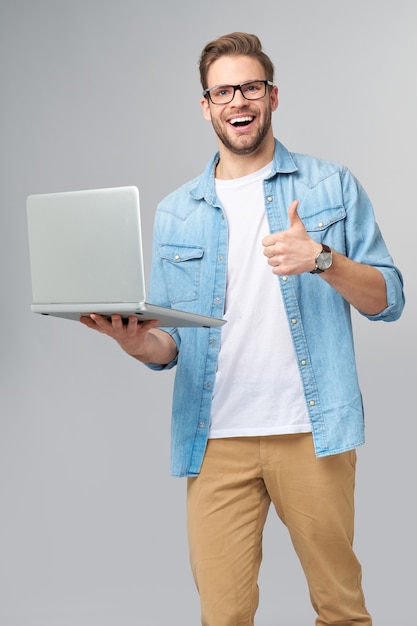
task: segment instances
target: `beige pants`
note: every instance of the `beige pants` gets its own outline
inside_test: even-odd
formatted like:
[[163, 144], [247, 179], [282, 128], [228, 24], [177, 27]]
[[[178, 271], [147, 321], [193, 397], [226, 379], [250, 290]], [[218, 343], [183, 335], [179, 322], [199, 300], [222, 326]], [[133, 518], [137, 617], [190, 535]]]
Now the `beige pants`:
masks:
[[280, 518], [287, 528], [307, 579], [312, 604], [317, 614], [316, 625], [371, 626], [372, 620], [366, 609], [361, 584], [361, 567], [352, 550], [354, 518], [354, 493], [356, 453], [352, 451], [319, 459], [315, 456], [311, 434], [234, 438], [209, 440], [202, 470], [198, 477], [188, 479], [188, 528], [191, 564], [195, 581], [200, 595], [203, 626], [252, 626], [258, 603], [258, 576], [262, 555], [262, 533], [271, 500]]

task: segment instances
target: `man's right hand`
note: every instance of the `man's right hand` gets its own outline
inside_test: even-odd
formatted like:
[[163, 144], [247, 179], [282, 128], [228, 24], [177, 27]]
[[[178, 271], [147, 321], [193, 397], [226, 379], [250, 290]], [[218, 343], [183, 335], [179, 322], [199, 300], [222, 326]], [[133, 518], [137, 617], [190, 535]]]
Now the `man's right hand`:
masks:
[[156, 328], [158, 320], [141, 321], [135, 316], [129, 316], [126, 321], [120, 314], [112, 315], [110, 319], [94, 313], [88, 316], [81, 317], [80, 321], [86, 326], [103, 334], [105, 334], [114, 339], [126, 353], [144, 363], [152, 363], [164, 365], [169, 363], [175, 358], [177, 351], [175, 342], [169, 334]]

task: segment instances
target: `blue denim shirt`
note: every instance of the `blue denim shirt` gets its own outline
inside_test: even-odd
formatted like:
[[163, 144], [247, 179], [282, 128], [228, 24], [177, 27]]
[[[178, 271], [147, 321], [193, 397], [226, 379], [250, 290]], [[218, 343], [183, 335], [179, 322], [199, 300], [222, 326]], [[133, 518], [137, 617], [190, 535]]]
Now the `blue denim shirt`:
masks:
[[[322, 457], [355, 448], [364, 442], [364, 422], [362, 401], [355, 363], [350, 306], [334, 289], [316, 275], [277, 276], [277, 288], [281, 289], [304, 389], [305, 400], [312, 426], [316, 455]], [[394, 265], [374, 218], [373, 210], [365, 191], [347, 168], [309, 156], [291, 153], [276, 140], [272, 172], [264, 182], [264, 201], [271, 234], [289, 228], [288, 207], [294, 199], [299, 200], [298, 212], [310, 236], [354, 260], [377, 267], [386, 280], [388, 307], [376, 316], [366, 316], [372, 320], [395, 321], [401, 314], [404, 304], [401, 273]], [[216, 196], [214, 170], [219, 157], [217, 153], [201, 176], [189, 182], [165, 198], [158, 207], [155, 218], [149, 298], [153, 303], [222, 318], [225, 300], [228, 245], [228, 226], [221, 206]], [[167, 328], [178, 346], [178, 357], [166, 366], [148, 365], [155, 370], [177, 367], [173, 394], [171, 471], [174, 476], [196, 476], [199, 472], [206, 448], [221, 332], [220, 328]], [[262, 307], [262, 303], [254, 302], [253, 306]]]

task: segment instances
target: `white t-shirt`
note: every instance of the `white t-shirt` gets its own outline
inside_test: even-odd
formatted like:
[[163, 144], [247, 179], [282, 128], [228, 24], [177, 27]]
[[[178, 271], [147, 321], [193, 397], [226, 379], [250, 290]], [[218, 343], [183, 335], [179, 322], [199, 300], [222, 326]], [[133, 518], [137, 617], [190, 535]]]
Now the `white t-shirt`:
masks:
[[214, 388], [209, 438], [217, 438], [244, 436], [259, 436], [307, 432], [311, 431], [301, 379], [277, 276], [273, 274], [263, 253], [262, 239], [269, 231], [264, 204], [263, 181], [270, 171], [271, 164], [261, 170], [243, 178], [228, 180], [216, 180], [217, 194], [221, 202], [228, 222], [229, 238], [225, 319], [230, 321], [223, 326], [218, 366]]

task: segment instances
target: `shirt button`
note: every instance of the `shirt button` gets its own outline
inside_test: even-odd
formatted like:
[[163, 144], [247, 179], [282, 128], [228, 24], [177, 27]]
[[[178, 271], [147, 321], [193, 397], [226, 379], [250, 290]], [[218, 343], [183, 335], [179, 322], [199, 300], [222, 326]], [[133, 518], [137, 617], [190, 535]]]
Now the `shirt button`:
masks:
[[211, 384], [209, 381], [205, 383], [205, 387], [208, 388], [212, 387], [211, 386]]
[[321, 222], [319, 222], [318, 225], [319, 228], [322, 228], [323, 227], [323, 223]]
[[204, 428], [205, 426], [205, 422], [200, 422], [199, 424], [200, 428]]
[[223, 256], [219, 255], [218, 258], [219, 261], [222, 261], [223, 260]]
[[310, 400], [309, 405], [311, 406], [315, 406], [315, 401], [314, 400]]
[[273, 197], [272, 196], [268, 196], [267, 199], [268, 202], [272, 202], [273, 201]]
[[178, 254], [174, 256], [174, 260], [176, 261], [180, 259], [180, 257]]
[[288, 276], [282, 276], [282, 281], [284, 282], [288, 281]]
[[294, 319], [291, 319], [291, 322], [294, 326], [297, 322], [297, 319], [296, 318], [292, 318]]
[[302, 360], [301, 363], [302, 366], [304, 366], [308, 363], [307, 362], [306, 360]]
[[216, 297], [215, 300], [216, 303], [218, 303], [222, 300], [218, 297]]
[[210, 345], [214, 345], [212, 346], [216, 345], [216, 340], [213, 339], [209, 341]]

